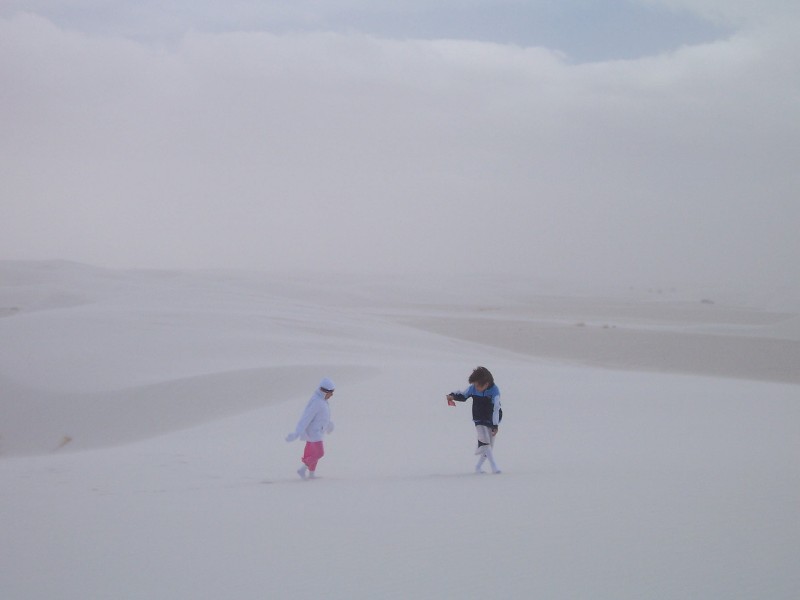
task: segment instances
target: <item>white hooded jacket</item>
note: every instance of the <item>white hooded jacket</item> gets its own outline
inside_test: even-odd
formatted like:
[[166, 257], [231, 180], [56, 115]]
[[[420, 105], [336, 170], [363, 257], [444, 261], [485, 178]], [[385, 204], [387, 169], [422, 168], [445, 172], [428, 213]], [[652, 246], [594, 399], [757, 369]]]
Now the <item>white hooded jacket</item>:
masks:
[[317, 442], [322, 440], [325, 433], [330, 433], [333, 429], [333, 423], [331, 419], [330, 407], [328, 402], [325, 398], [325, 394], [321, 389], [317, 389], [309, 400], [301, 417], [296, 426], [294, 433], [289, 436], [294, 439], [299, 438], [304, 441]]

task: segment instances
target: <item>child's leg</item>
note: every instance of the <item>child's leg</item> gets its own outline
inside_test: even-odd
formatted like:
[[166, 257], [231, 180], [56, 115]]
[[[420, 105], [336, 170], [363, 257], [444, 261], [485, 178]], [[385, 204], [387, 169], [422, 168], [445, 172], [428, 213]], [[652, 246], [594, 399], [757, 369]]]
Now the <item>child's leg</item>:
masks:
[[316, 469], [318, 461], [324, 456], [324, 448], [322, 440], [317, 442], [307, 442], [306, 444], [302, 461], [308, 468], [313, 473]]
[[477, 441], [478, 439], [477, 448], [475, 454], [478, 455], [482, 454], [485, 447], [493, 445], [493, 437], [490, 428], [484, 425], [476, 425]]
[[486, 455], [482, 453], [475, 468], [476, 473], [483, 473], [482, 469], [483, 465], [486, 460]]
[[490, 427], [482, 425], [477, 425], [476, 430], [478, 438], [478, 447], [475, 453], [481, 455], [481, 458], [476, 466], [476, 470], [480, 470], [483, 464], [483, 459], [488, 459], [493, 472], [498, 474], [500, 471], [494, 460], [493, 453], [493, 447], [495, 436], [492, 435]]
[[493, 453], [491, 446], [486, 446], [485, 448], [484, 455], [488, 460], [492, 469], [492, 472], [497, 474], [501, 472], [494, 460]]

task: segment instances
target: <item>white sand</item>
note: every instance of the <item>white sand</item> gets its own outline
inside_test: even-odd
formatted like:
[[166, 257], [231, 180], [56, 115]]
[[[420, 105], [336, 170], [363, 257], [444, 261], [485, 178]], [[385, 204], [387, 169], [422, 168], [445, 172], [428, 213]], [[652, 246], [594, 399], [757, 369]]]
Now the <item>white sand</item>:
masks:
[[[118, 599], [321, 598], [726, 598], [800, 598], [800, 414], [798, 306], [782, 300], [780, 311], [680, 297], [543, 295], [532, 285], [500, 281], [487, 288], [461, 283], [360, 278], [268, 277], [254, 274], [106, 271], [72, 263], [0, 263], [0, 428], [0, 598]], [[474, 435], [467, 406], [447, 407], [443, 395], [460, 386], [478, 363], [491, 367], [503, 392], [505, 418], [495, 450], [503, 475], [472, 475]], [[327, 374], [338, 382], [331, 409], [338, 428], [327, 441], [318, 481], [301, 482], [294, 473], [302, 446], [283, 442], [319, 378]]]

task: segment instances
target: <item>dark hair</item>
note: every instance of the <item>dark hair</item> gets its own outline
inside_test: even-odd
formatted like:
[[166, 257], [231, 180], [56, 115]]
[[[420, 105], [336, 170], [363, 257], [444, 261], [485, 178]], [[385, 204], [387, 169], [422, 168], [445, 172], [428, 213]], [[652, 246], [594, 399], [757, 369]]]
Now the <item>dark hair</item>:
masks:
[[491, 388], [494, 384], [493, 376], [490, 371], [484, 367], [480, 366], [474, 369], [468, 380], [470, 384], [478, 383], [479, 384], [486, 384]]

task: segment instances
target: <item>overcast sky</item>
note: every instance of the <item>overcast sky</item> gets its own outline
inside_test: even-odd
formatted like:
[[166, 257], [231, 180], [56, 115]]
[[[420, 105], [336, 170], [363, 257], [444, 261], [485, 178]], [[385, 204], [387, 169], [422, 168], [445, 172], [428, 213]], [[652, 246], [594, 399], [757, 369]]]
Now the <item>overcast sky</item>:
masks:
[[0, 259], [74, 259], [104, 266], [250, 268], [271, 270], [501, 272], [530, 277], [656, 285], [690, 282], [800, 283], [800, 5], [794, 0], [443, 0], [312, 0], [41, 0], [7, 0], [0, 5]]

